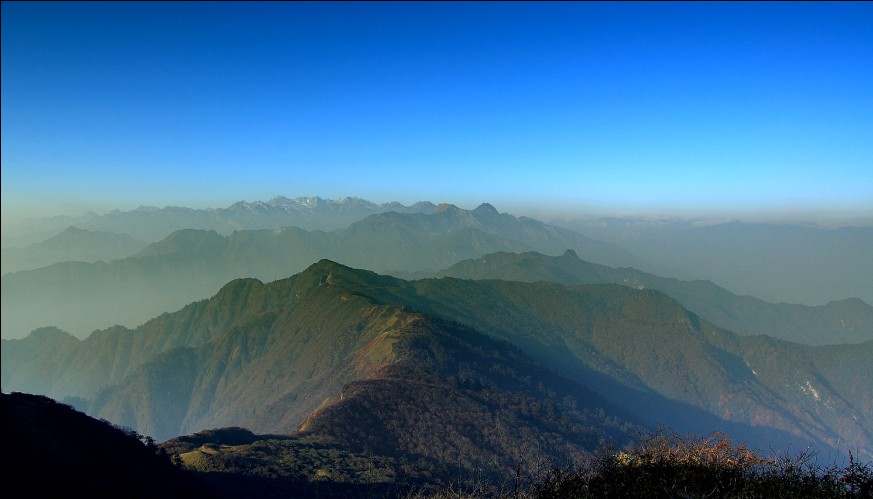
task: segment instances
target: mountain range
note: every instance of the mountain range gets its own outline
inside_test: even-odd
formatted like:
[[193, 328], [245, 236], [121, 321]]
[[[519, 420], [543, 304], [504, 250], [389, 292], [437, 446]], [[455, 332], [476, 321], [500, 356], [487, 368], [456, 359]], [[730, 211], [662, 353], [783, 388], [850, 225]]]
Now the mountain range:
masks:
[[[654, 274], [686, 280], [710, 280], [738, 295], [750, 295], [767, 301], [819, 305], [835, 300], [856, 297], [873, 304], [873, 268], [867, 256], [873, 251], [873, 228], [868, 220], [856, 220], [861, 226], [826, 227], [807, 223], [754, 223], [725, 220], [629, 217], [608, 217], [581, 219], [566, 217], [551, 220], [550, 225], [569, 229], [592, 239], [613, 244], [636, 256], [634, 267]], [[44, 242], [71, 227], [92, 232], [107, 232], [149, 243], [158, 242], [175, 231], [187, 229], [212, 230], [226, 236], [238, 230], [275, 229], [294, 226], [309, 231], [342, 229], [371, 215], [388, 212], [432, 214], [438, 207], [431, 202], [421, 202], [408, 206], [395, 202], [379, 204], [353, 197], [330, 200], [314, 197], [289, 198], [278, 196], [267, 201], [239, 201], [225, 208], [199, 209], [180, 207], [143, 207], [128, 211], [33, 219], [17, 223], [4, 223], [2, 234], [3, 273], [34, 268], [70, 260], [91, 262], [129, 256], [134, 253], [107, 255], [102, 249], [92, 253], [53, 254], [58, 257], [39, 258], [21, 265], [5, 254], [42, 253], [42, 249], [29, 246]], [[631, 263], [603, 262], [612, 265], [627, 265]]]
[[[433, 275], [472, 279], [541, 280], [570, 284], [612, 283], [662, 291], [711, 323], [743, 335], [765, 334], [777, 338], [812, 345], [859, 343], [873, 339], [873, 308], [859, 299], [847, 299], [816, 306], [766, 302], [749, 296], [738, 296], [708, 281], [684, 281], [656, 276], [630, 267], [612, 267], [584, 261], [571, 249], [558, 257], [534, 252], [514, 253], [504, 251], [486, 254], [490, 250], [538, 247], [557, 253], [563, 244], [579, 247], [593, 258], [609, 259], [605, 253], [613, 251], [612, 260], [631, 261], [635, 257], [529, 219], [496, 213], [488, 204], [470, 212], [445, 204], [431, 215], [388, 213], [372, 216], [342, 231], [326, 232], [288, 228], [276, 230], [238, 231], [227, 237], [210, 231], [186, 230], [177, 232], [162, 241], [148, 246], [135, 256], [106, 263], [68, 262], [33, 271], [12, 274], [2, 277], [3, 331], [7, 337], [22, 337], [29, 331], [52, 323], [79, 336], [109, 324], [137, 325], [149, 318], [207, 296], [231, 279], [251, 276], [268, 282], [299, 270], [324, 255], [372, 270], [392, 266], [404, 269], [388, 273], [409, 277]], [[435, 273], [425, 272], [452, 263], [448, 268]], [[485, 253], [476, 260], [455, 261]]]
[[833, 301], [821, 306], [809, 306], [783, 303], [773, 304], [753, 297], [736, 295], [708, 281], [684, 281], [656, 276], [633, 268], [614, 268], [583, 261], [570, 249], [560, 256], [554, 257], [532, 252], [519, 254], [502, 252], [486, 255], [474, 260], [461, 261], [436, 275], [469, 279], [497, 279], [528, 282], [547, 281], [568, 284], [614, 283], [641, 289], [652, 289], [660, 291], [679, 301], [684, 307], [710, 322], [743, 335], [765, 335], [793, 342], [815, 345], [858, 343], [873, 340], [873, 307], [856, 298]]
[[[873, 457], [873, 309], [860, 298], [843, 298], [815, 306], [769, 302], [732, 292], [709, 280], [680, 280], [674, 277], [738, 268], [731, 251], [767, 261], [777, 282], [789, 268], [799, 283], [823, 271], [821, 297], [853, 266], [865, 277], [865, 230], [843, 229], [825, 233], [776, 226], [772, 231], [786, 239], [777, 245], [764, 226], [742, 224], [637, 230], [616, 220], [588, 233], [612, 242], [601, 242], [565, 228], [499, 212], [488, 203], [468, 211], [449, 204], [379, 205], [358, 199], [276, 198], [266, 203], [237, 203], [226, 209], [149, 208], [82, 217], [59, 233], [61, 218], [15, 232], [17, 248], [6, 247], [11, 237], [4, 226], [2, 293], [2, 390], [45, 394], [104, 421], [89, 420], [68, 406], [20, 394], [3, 395], [5, 427], [22, 429], [10, 438], [16, 448], [33, 443], [29, 459], [98, 459], [82, 453], [83, 439], [69, 433], [76, 426], [134, 450], [144, 440], [148, 452], [173, 455], [176, 462], [206, 481], [195, 484], [165, 468], [155, 486], [230, 497], [351, 496], [398, 494], [398, 488], [438, 483], [511, 483], [535, 475], [542, 465], [580, 462], [606, 446], [619, 447], [663, 425], [696, 435], [720, 431], [750, 447], [783, 453], [811, 445], [824, 460]], [[673, 268], [664, 252], [689, 260], [688, 273]], [[121, 459], [157, 469], [164, 465], [147, 456]], [[53, 231], [52, 237], [25, 245], [21, 241]], [[824, 233], [817, 247], [794, 248]], [[819, 269], [804, 270], [803, 262], [824, 262]], [[670, 278], [648, 273], [661, 267]], [[767, 252], [784, 253], [782, 264]]]
[[225, 283], [235, 278], [252, 277], [267, 281], [286, 277], [323, 258], [330, 258], [356, 267], [406, 276], [435, 272], [458, 261], [498, 251], [538, 251], [555, 255], [571, 247], [587, 260], [612, 265], [633, 265], [639, 260], [616, 246], [591, 240], [571, 231], [555, 227], [527, 218], [498, 213], [492, 206], [484, 204], [474, 210], [464, 210], [451, 205], [439, 205], [430, 214], [387, 212], [369, 216], [344, 229], [328, 232], [289, 227], [279, 229], [241, 230], [226, 236], [210, 231], [189, 229], [177, 231], [133, 256], [107, 262], [65, 262], [34, 270], [3, 275], [0, 281], [3, 338], [21, 337], [37, 327], [55, 326], [80, 336], [112, 324], [135, 326], [158, 314], [178, 309], [186, 304], [212, 295]]
[[13, 225], [4, 226], [3, 248], [14, 246], [20, 247], [41, 241], [57, 233], [65, 227], [74, 226], [84, 230], [125, 234], [148, 243], [159, 241], [175, 231], [187, 229], [211, 230], [226, 235], [238, 230], [272, 229], [288, 226], [294, 226], [309, 230], [330, 230], [341, 229], [370, 215], [391, 211], [406, 213], [432, 213], [437, 206], [428, 202], [421, 202], [408, 206], [395, 202], [379, 204], [353, 197], [329, 200], [318, 197], [301, 197], [290, 199], [280, 195], [267, 201], [239, 201], [225, 208], [196, 209], [184, 207], [168, 206], [163, 208], [144, 206], [128, 211], [115, 210], [101, 215], [91, 212], [81, 216], [62, 216], [36, 219]]
[[55, 329], [38, 330], [22, 340], [2, 340], [2, 390], [30, 391], [69, 401], [93, 414], [161, 439], [214, 427], [241, 426], [259, 432], [297, 435], [338, 442], [353, 450], [437, 462], [463, 455], [504, 470], [521, 459], [510, 451], [525, 448], [536, 458], [572, 459], [605, 441], [621, 442], [638, 429], [664, 423], [685, 431], [708, 432], [716, 428], [752, 445], [780, 449], [812, 443], [831, 450], [850, 448], [869, 459], [873, 445], [873, 366], [873, 343], [815, 347], [789, 343], [764, 336], [740, 336], [710, 324], [658, 291], [610, 284], [568, 285], [554, 283], [444, 278], [407, 281], [322, 260], [295, 276], [265, 284], [253, 279], [232, 280], [213, 297], [151, 320], [133, 331], [120, 326], [96, 332], [83, 341]]

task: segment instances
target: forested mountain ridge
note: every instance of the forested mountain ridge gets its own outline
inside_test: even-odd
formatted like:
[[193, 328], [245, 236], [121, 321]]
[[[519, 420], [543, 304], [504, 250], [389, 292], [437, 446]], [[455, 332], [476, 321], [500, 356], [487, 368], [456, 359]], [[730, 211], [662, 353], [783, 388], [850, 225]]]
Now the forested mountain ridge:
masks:
[[615, 283], [639, 289], [649, 288], [660, 291], [674, 298], [691, 311], [714, 324], [743, 335], [761, 334], [794, 342], [815, 345], [858, 343], [873, 340], [873, 307], [856, 298], [837, 301], [815, 307], [785, 303], [773, 304], [748, 296], [738, 296], [708, 281], [684, 281], [656, 276], [633, 268], [613, 268], [581, 260], [571, 249], [562, 255], [554, 257], [532, 252], [518, 254], [503, 252], [486, 255], [474, 260], [461, 261], [436, 275], [472, 279], [497, 279], [533, 282], [542, 280], [566, 284]]
[[[440, 380], [467, 379], [519, 398], [536, 395], [553, 400], [570, 385], [586, 407], [604, 408], [604, 415], [623, 411], [647, 426], [665, 422], [687, 431], [707, 432], [718, 426], [761, 447], [814, 442], [835, 446], [848, 441], [864, 452], [870, 452], [873, 369], [862, 361], [873, 356], [873, 342], [848, 346], [809, 347], [762, 337], [742, 337], [711, 326], [662, 293], [613, 285], [570, 286], [543, 282], [473, 281], [448, 278], [406, 281], [321, 260], [296, 276], [266, 284], [249, 279], [230, 282], [216, 296], [155, 319], [132, 331], [120, 327], [102, 331], [81, 342], [57, 332], [32, 335], [25, 340], [3, 340], [3, 390], [29, 390], [34, 385], [60, 399], [73, 395], [86, 399], [91, 413], [163, 437], [219, 426], [245, 426], [259, 432], [289, 432], [306, 420], [305, 428], [317, 428], [318, 414], [342, 417], [348, 394], [369, 394], [361, 407], [372, 404], [373, 386], [412, 387], [410, 380], [437, 376]], [[501, 383], [498, 374], [511, 372], [509, 379], [531, 379], [533, 392], [522, 383]], [[549, 375], [536, 365], [546, 365], [559, 376]], [[51, 371], [40, 368], [46, 362], [56, 363]]]

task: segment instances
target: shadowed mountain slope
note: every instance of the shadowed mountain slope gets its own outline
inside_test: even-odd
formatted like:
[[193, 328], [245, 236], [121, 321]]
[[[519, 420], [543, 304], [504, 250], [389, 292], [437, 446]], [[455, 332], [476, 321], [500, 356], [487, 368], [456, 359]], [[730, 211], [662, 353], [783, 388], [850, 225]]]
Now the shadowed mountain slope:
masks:
[[496, 279], [532, 282], [541, 280], [567, 284], [615, 283], [639, 289], [655, 289], [671, 296], [691, 311], [710, 322], [743, 335], [762, 334], [790, 341], [814, 345], [857, 343], [873, 340], [873, 307], [856, 298], [836, 301], [817, 307], [782, 303], [772, 304], [749, 296], [738, 296], [707, 281], [684, 281], [660, 277], [631, 268], [614, 268], [582, 261], [571, 249], [560, 256], [554, 257], [532, 252], [517, 254], [503, 252], [486, 255], [475, 260], [461, 261], [437, 275], [470, 279]]

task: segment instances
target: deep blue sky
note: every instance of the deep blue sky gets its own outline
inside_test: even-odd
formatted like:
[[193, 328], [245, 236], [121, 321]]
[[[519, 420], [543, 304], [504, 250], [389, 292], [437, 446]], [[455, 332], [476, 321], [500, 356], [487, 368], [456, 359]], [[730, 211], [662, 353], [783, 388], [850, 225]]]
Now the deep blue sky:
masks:
[[2, 204], [4, 219], [33, 212], [52, 213], [134, 208], [139, 205], [226, 206], [237, 200], [265, 200], [273, 196], [356, 196], [378, 202], [431, 200], [473, 207], [484, 200], [515, 214], [553, 209], [577, 212], [736, 213], [789, 210], [873, 214], [873, 3], [722, 4], [462, 3], [363, 4], [235, 3], [2, 3]]

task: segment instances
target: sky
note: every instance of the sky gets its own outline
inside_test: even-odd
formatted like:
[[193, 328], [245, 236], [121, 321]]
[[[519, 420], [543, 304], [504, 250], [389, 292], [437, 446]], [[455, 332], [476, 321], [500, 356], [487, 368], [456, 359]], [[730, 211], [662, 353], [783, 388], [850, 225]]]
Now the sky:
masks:
[[471, 208], [484, 201], [519, 215], [533, 212], [701, 214], [766, 212], [873, 216], [873, 3], [344, 3], [48, 3], [2, 2], [2, 219], [153, 206], [225, 207], [239, 200], [254, 201], [279, 196], [359, 197], [377, 202], [448, 202]]

